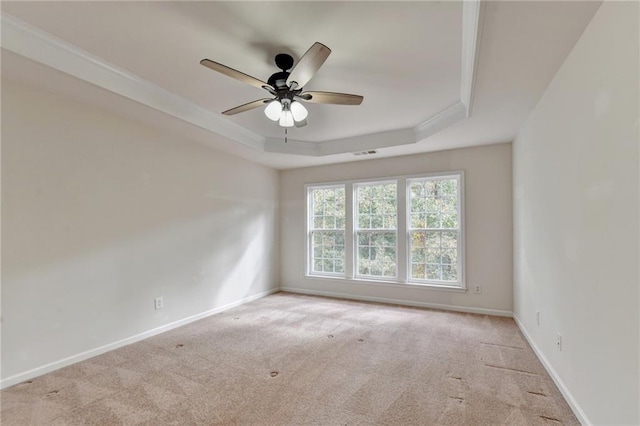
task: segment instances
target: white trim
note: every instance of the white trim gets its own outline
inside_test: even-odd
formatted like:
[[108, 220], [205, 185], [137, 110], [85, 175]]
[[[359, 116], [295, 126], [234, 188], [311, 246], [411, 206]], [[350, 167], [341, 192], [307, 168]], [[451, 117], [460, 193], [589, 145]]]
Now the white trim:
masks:
[[462, 47], [461, 76], [461, 88], [460, 101], [465, 107], [465, 115], [467, 118], [471, 116], [475, 85], [477, 68], [479, 55], [479, 42], [482, 31], [484, 3], [479, 0], [467, 0], [463, 2]]
[[527, 331], [523, 324], [514, 313], [513, 318], [525, 338], [544, 367], [560, 391], [578, 420], [583, 425], [591, 425], [593, 424], [588, 418], [586, 414], [555, 370], [542, 351], [538, 347]]
[[470, 116], [476, 77], [480, 33], [482, 26], [482, 2], [478, 0], [464, 0], [462, 7], [461, 93], [456, 102], [423, 122], [413, 127], [347, 138], [313, 142], [309, 141], [289, 140], [286, 144], [279, 138], [267, 138], [225, 119], [219, 115], [132, 73], [5, 13], [1, 14], [2, 38], [2, 47], [17, 54], [40, 63], [184, 121], [189, 124], [263, 152], [313, 156], [328, 156], [417, 143], [434, 134]]
[[466, 107], [462, 102], [458, 101], [430, 118], [414, 127], [413, 131], [414, 131], [416, 142], [424, 139], [458, 122], [467, 118], [468, 117]]
[[88, 359], [118, 348], [141, 341], [148, 338], [207, 317], [255, 300], [280, 291], [279, 287], [263, 292], [259, 293], [213, 309], [178, 320], [133, 336], [77, 354], [65, 358], [12, 376], [1, 380], [0, 383], [0, 390], [5, 388], [59, 369]]
[[[465, 239], [466, 235], [465, 204], [466, 193], [465, 190], [465, 174], [463, 170], [453, 172], [441, 174], [433, 173], [423, 176], [407, 177], [406, 182], [406, 193], [409, 194], [411, 181], [429, 180], [444, 180], [448, 178], [456, 179], [459, 185], [458, 186], [457, 210], [459, 225], [456, 230], [458, 233], [458, 260], [457, 264], [458, 270], [458, 280], [455, 285], [450, 286], [465, 290], [467, 289], [466, 280], [466, 248]], [[407, 271], [411, 270], [410, 232], [413, 230], [409, 228], [411, 223], [410, 214], [410, 209], [406, 210], [406, 246], [407, 252], [406, 267]], [[406, 281], [411, 284], [440, 285], [445, 285], [446, 281], [410, 279], [410, 272]], [[449, 231], [452, 229], [441, 229], [441, 231]]]
[[130, 72], [108, 62], [3, 12], [1, 16], [2, 36], [2, 47], [17, 54], [33, 60], [130, 99], [196, 126], [230, 139], [263, 152], [266, 138], [223, 118], [219, 115], [196, 104]]
[[386, 287], [402, 288], [407, 289], [415, 288], [429, 290], [447, 291], [451, 292], [464, 293], [469, 289], [456, 286], [441, 284], [435, 281], [431, 282], [412, 282], [390, 281], [382, 278], [380, 279], [371, 278], [367, 276], [363, 278], [353, 278], [342, 276], [332, 276], [316, 274], [306, 274], [302, 277], [308, 279], [333, 280], [337, 282], [351, 284], [355, 284], [376, 285]]
[[[352, 205], [353, 216], [351, 224], [353, 232], [351, 236], [352, 244], [352, 251], [354, 262], [353, 275], [349, 276], [356, 280], [386, 281], [388, 280], [395, 281], [400, 281], [400, 264], [398, 256], [399, 240], [399, 224], [398, 220], [399, 214], [398, 194], [400, 179], [381, 180], [377, 179], [375, 180], [360, 181], [352, 183], [352, 196], [353, 194]], [[396, 228], [392, 229], [384, 228], [372, 228], [361, 229], [358, 224], [359, 218], [359, 204], [358, 189], [364, 187], [370, 186], [387, 185], [388, 183], [396, 186]], [[355, 254], [359, 251], [358, 236], [359, 232], [367, 233], [386, 232], [390, 233], [395, 232], [396, 273], [395, 276], [371, 275], [359, 274], [359, 256]]]
[[507, 311], [483, 308], [453, 305], [436, 304], [411, 300], [395, 299], [350, 294], [306, 289], [291, 287], [281, 287], [280, 290], [284, 292], [339, 298], [344, 299], [384, 303], [388, 304], [410, 306], [450, 311], [470, 313], [496, 316], [511, 317], [514, 315], [511, 311]]

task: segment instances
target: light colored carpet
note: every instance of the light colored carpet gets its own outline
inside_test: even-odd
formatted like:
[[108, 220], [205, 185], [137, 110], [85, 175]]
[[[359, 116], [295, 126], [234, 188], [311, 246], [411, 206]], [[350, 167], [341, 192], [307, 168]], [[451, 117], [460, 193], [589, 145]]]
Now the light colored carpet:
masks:
[[283, 425], [345, 425], [368, 424], [393, 425], [540, 425], [579, 424], [565, 401], [521, 335], [512, 319], [279, 293], [6, 389], [1, 392], [1, 425], [201, 425], [224, 424]]

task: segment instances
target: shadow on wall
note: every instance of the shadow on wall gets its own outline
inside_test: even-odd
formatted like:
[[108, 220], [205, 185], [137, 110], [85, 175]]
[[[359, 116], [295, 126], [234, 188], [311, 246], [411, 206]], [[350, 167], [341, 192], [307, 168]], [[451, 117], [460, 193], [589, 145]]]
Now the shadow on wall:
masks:
[[[271, 205], [252, 203], [252, 206], [238, 207], [229, 205], [212, 215], [176, 225], [142, 237], [123, 239], [97, 250], [80, 253], [59, 263], [46, 265], [5, 278], [3, 288], [3, 372], [6, 377], [25, 369], [98, 347], [201, 312], [239, 300], [249, 295], [268, 290], [274, 283], [274, 264], [267, 255], [273, 248], [275, 214]], [[153, 311], [153, 297], [163, 296], [165, 307], [162, 311]], [[37, 361], [43, 354], [47, 354], [45, 361]]]
[[[188, 141], [175, 140], [160, 132], [46, 93], [3, 83], [3, 107], [2, 150], [3, 231], [2, 310], [2, 374], [7, 377], [126, 338], [277, 286], [275, 257], [269, 256], [277, 242], [277, 172], [232, 157]], [[153, 298], [163, 296], [165, 309], [154, 311]]]

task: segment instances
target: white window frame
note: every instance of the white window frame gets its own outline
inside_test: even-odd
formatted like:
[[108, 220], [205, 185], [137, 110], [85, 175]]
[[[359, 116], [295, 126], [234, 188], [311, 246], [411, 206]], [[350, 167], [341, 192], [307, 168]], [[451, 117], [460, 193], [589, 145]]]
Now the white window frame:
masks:
[[[464, 251], [465, 246], [464, 239], [465, 230], [464, 213], [464, 177], [463, 172], [456, 172], [444, 174], [432, 174], [428, 175], [407, 177], [405, 184], [405, 193], [407, 194], [406, 211], [405, 241], [406, 245], [406, 260], [407, 282], [414, 284], [426, 284], [436, 286], [448, 286], [466, 289]], [[411, 213], [409, 206], [410, 201], [409, 196], [411, 183], [415, 181], [435, 180], [450, 180], [455, 178], [458, 182], [458, 189], [457, 212], [458, 219], [457, 240], [457, 259], [458, 281], [454, 282], [449, 281], [411, 278], [411, 258], [410, 251], [411, 239], [410, 235]]]
[[[383, 281], [398, 281], [400, 266], [398, 255], [399, 241], [400, 240], [398, 222], [399, 218], [398, 205], [398, 192], [399, 182], [395, 179], [386, 179], [384, 180], [371, 180], [355, 182], [352, 183], [353, 211], [353, 220], [350, 225], [353, 227], [352, 238], [353, 249], [352, 251], [354, 266], [354, 271], [353, 275], [355, 279]], [[387, 184], [396, 184], [396, 229], [367, 229], [362, 231], [369, 232], [384, 232], [395, 231], [396, 237], [395, 254], [396, 252], [396, 273], [394, 277], [386, 276], [382, 276], [359, 274], [358, 269], [358, 245], [357, 241], [358, 237], [358, 228], [356, 224], [358, 220], [358, 210], [357, 189], [363, 187], [377, 185], [384, 185]]]
[[[306, 247], [306, 256], [307, 262], [306, 271], [306, 275], [312, 276], [343, 277], [346, 273], [319, 271], [313, 271], [313, 231], [332, 231], [329, 229], [316, 230], [312, 225], [314, 220], [313, 209], [311, 208], [312, 200], [310, 195], [312, 190], [323, 189], [345, 188], [345, 210], [346, 208], [347, 186], [343, 183], [331, 183], [333, 184], [313, 185], [306, 185], [307, 211], [306, 231], [305, 236], [307, 242]], [[347, 257], [349, 257], [347, 250], [348, 245], [347, 244], [348, 235], [347, 230], [347, 223], [346, 210], [345, 212], [345, 234], [344, 238], [345, 244], [345, 258], [343, 268], [346, 270]], [[334, 229], [333, 231], [337, 231], [339, 229]]]
[[[422, 287], [450, 291], [467, 291], [466, 281], [465, 204], [465, 184], [464, 171], [449, 171], [449, 172], [396, 176], [306, 184], [305, 189], [306, 202], [305, 206], [306, 212], [305, 230], [304, 234], [306, 251], [305, 262], [305, 276], [309, 278], [336, 279], [349, 282], [381, 285]], [[424, 178], [437, 179], [457, 178], [459, 183], [458, 202], [459, 233], [458, 244], [458, 281], [454, 283], [446, 281], [426, 280], [410, 280], [410, 240], [409, 236], [410, 212], [408, 205], [409, 198], [408, 194], [410, 181]], [[356, 229], [354, 220], [357, 220], [355, 192], [357, 185], [390, 182], [395, 181], [397, 190], [396, 266], [397, 278], [372, 276], [366, 275], [360, 276], [356, 274]], [[345, 189], [345, 273], [322, 273], [312, 272], [311, 264], [312, 244], [310, 223], [312, 219], [311, 200], [309, 196], [311, 190], [334, 187], [344, 185]]]

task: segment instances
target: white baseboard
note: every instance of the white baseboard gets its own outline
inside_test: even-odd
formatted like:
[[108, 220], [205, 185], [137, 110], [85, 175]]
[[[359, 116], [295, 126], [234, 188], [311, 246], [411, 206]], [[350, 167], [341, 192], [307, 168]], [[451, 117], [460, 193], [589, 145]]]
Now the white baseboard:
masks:
[[548, 360], [543, 353], [534, 342], [522, 323], [514, 313], [513, 318], [520, 330], [538, 358], [560, 391], [578, 420], [583, 425], [592, 425], [584, 411], [575, 399], [572, 394], [556, 372]]
[[345, 299], [384, 303], [398, 305], [403, 305], [461, 312], [499, 316], [512, 317], [512, 311], [507, 311], [490, 309], [464, 306], [437, 304], [416, 301], [397, 299], [384, 298], [368, 296], [348, 294], [323, 291], [305, 289], [290, 287], [281, 287], [280, 291], [295, 293], [331, 297]]
[[276, 288], [270, 290], [246, 297], [237, 301], [182, 319], [106, 345], [77, 354], [12, 376], [1, 380], [0, 383], [0, 389], [2, 389], [59, 369], [79, 362], [127, 345], [138, 342], [153, 336], [176, 328], [204, 318], [261, 298], [281, 290]]

